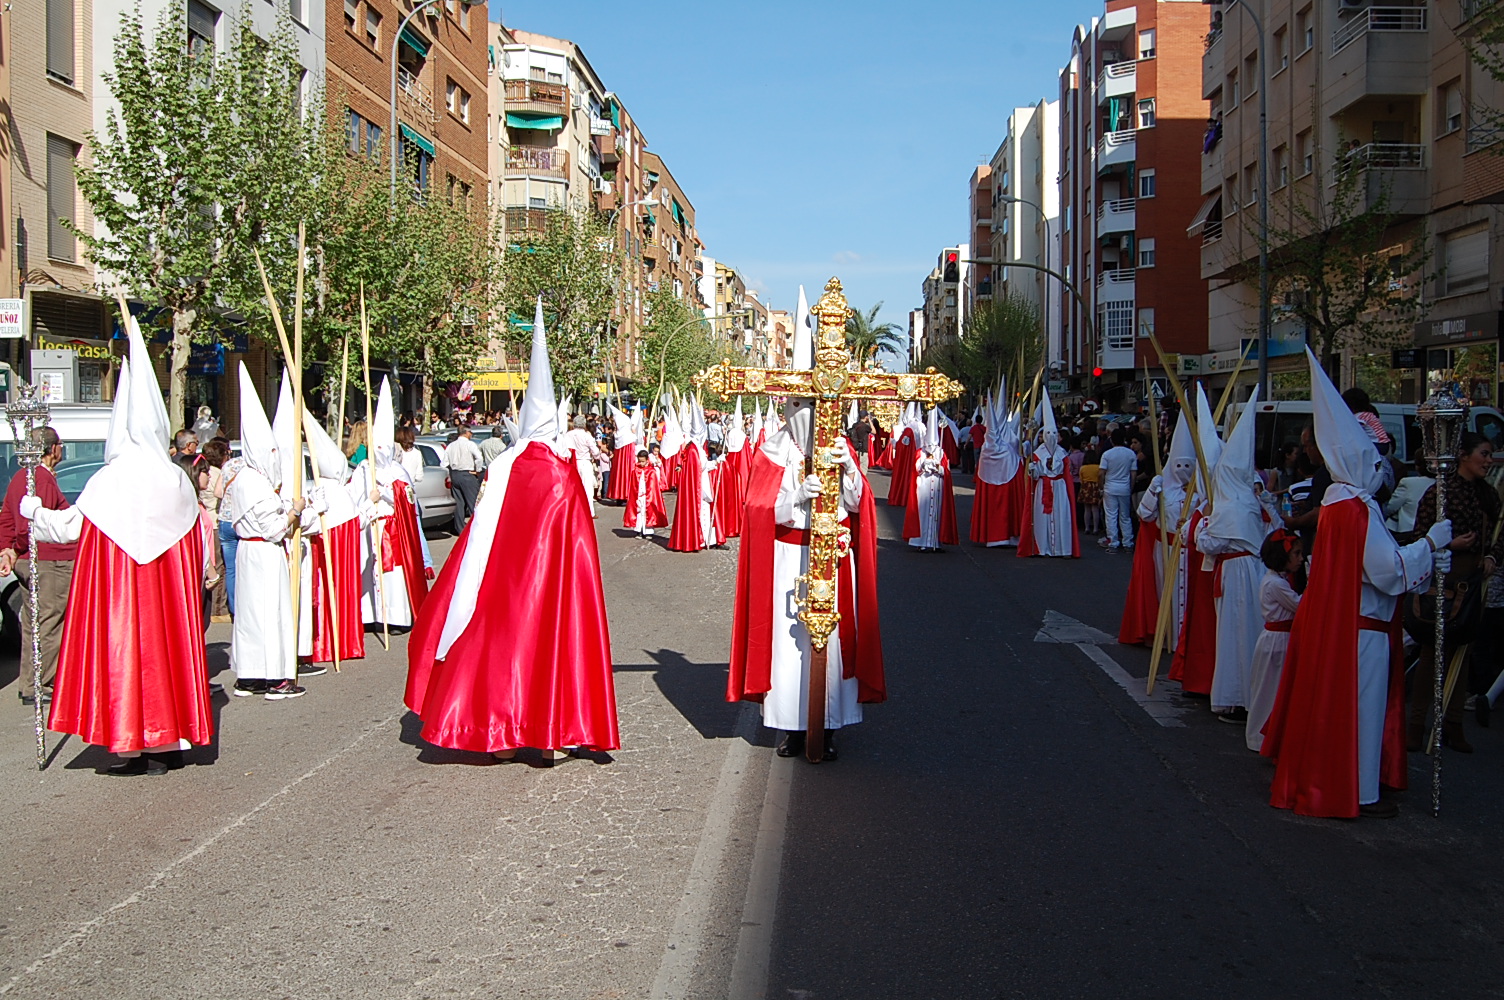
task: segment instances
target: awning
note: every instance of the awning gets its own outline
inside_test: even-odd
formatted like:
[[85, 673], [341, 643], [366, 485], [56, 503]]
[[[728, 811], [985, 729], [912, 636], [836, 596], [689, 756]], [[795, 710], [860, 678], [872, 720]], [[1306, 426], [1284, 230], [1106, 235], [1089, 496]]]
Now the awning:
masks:
[[677, 223], [682, 227], [686, 225], [684, 216], [680, 205], [676, 199], [671, 199], [671, 214]]
[[618, 102], [613, 98], [608, 102], [609, 115], [614, 127], [619, 130], [620, 128], [620, 112]]
[[403, 138], [416, 145], [431, 157], [436, 157], [436, 149], [432, 141], [425, 138], [404, 123], [399, 123], [399, 130]]
[[506, 112], [506, 125], [512, 128], [542, 130], [557, 130], [563, 127], [565, 119], [561, 116], [538, 113], [520, 112]]
[[402, 42], [406, 44], [420, 57], [426, 57], [428, 53], [428, 43], [408, 27], [404, 27], [401, 31], [399, 37]]
[[656, 225], [656, 214], [650, 209], [644, 209], [643, 215], [649, 225], [654, 226]]
[[1220, 209], [1222, 194], [1218, 192], [1207, 197], [1195, 215], [1187, 230], [1188, 234], [1193, 234], [1203, 227], [1214, 212]]

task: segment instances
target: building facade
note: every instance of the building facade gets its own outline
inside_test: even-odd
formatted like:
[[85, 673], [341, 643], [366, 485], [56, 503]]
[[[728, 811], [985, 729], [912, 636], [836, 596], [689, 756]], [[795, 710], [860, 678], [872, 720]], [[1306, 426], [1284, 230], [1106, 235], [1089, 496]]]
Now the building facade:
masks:
[[977, 263], [974, 264], [976, 279], [968, 289], [967, 313], [975, 312], [979, 304], [991, 302], [994, 286], [994, 267], [990, 253], [993, 237], [995, 176], [991, 164], [984, 164], [975, 168], [968, 183], [968, 232], [971, 238], [971, 246], [977, 249]]
[[967, 243], [941, 249], [936, 265], [922, 283], [923, 317], [921, 336], [914, 348], [917, 358], [922, 359], [926, 352], [959, 342], [963, 332], [966, 314], [966, 295], [972, 283], [966, 278], [973, 266], [970, 262], [970, 248]]
[[1062, 321], [1059, 373], [1068, 380], [1069, 395], [1100, 395], [1110, 406], [1136, 403], [1143, 393], [1137, 371], [1145, 364], [1157, 365], [1148, 337], [1152, 331], [1168, 353], [1199, 355], [1207, 351], [1207, 317], [1186, 305], [1207, 299], [1198, 248], [1185, 231], [1200, 206], [1201, 148], [1208, 106], [1200, 85], [1203, 44], [1210, 20], [1209, 7], [1190, 0], [1108, 0], [1103, 16], [1074, 32], [1069, 61], [1060, 74], [1060, 235], [1064, 275], [1081, 297], [1060, 288], [1057, 300]]
[[1043, 272], [1005, 265], [1004, 261], [1022, 261], [1060, 272], [1060, 162], [1059, 101], [1040, 101], [1037, 105], [1015, 108], [1008, 117], [1007, 134], [990, 161], [992, 189], [991, 224], [982, 247], [991, 248], [983, 255], [993, 261], [978, 285], [989, 283], [997, 296], [1007, 294], [1025, 298], [1040, 311], [1049, 360], [1060, 361], [1063, 357], [1058, 280]]

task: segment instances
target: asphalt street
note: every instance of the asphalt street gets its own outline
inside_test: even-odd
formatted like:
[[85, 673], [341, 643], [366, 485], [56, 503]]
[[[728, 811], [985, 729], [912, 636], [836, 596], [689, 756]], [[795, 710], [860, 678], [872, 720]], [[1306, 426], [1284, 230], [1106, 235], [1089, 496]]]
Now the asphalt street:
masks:
[[[1113, 644], [1131, 557], [1087, 546], [1082, 560], [1028, 560], [964, 543], [939, 555], [912, 553], [897, 538], [901, 512], [882, 507], [881, 600], [891, 699], [841, 736], [838, 762], [777, 760], [753, 709], [723, 702], [736, 548], [685, 555], [625, 535], [617, 508], [602, 508], [598, 529], [611, 624], [623, 749], [546, 768], [422, 746], [402, 702], [406, 638], [319, 678], [294, 702], [218, 698], [218, 744], [194, 752], [195, 765], [161, 778], [113, 779], [95, 774], [108, 755], [53, 736], [49, 770], [34, 770], [29, 714], [14, 697], [14, 657], [0, 665], [0, 826], [6, 892], [0, 900], [0, 995], [33, 998], [491, 997], [555, 998], [1453, 997], [1502, 995], [1499, 831], [1504, 730], [1469, 728], [1477, 754], [1447, 753], [1442, 818], [1429, 816], [1428, 760], [1412, 756], [1413, 785], [1395, 821], [1302, 820], [1266, 805], [1270, 766], [1243, 747], [1242, 734], [1164, 685], [1146, 701], [1147, 652]], [[211, 667], [225, 683], [228, 625], [211, 628]], [[957, 476], [963, 532], [971, 494]]]

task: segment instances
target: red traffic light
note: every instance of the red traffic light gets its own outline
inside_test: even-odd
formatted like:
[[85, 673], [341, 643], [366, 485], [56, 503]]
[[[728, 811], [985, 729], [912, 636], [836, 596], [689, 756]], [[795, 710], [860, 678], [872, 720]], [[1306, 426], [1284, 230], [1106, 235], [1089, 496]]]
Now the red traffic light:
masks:
[[958, 263], [958, 252], [948, 252], [946, 258], [948, 263]]
[[1093, 376], [1099, 378], [1103, 375], [1104, 371], [1102, 367], [1098, 366], [1093, 368], [1092, 372]]

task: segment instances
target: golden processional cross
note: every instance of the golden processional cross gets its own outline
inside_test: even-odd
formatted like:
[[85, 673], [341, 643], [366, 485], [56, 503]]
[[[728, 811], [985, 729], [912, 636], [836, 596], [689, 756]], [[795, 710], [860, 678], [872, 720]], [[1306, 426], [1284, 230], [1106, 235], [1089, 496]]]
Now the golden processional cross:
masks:
[[832, 460], [831, 448], [844, 434], [842, 422], [846, 406], [853, 400], [921, 401], [932, 405], [959, 396], [965, 387], [931, 368], [922, 374], [848, 370], [852, 359], [845, 337], [847, 319], [852, 315], [838, 278], [831, 278], [811, 313], [819, 321], [815, 337], [815, 367], [809, 371], [734, 367], [728, 360], [695, 376], [695, 385], [726, 400], [735, 395], [766, 395], [814, 399], [813, 448], [808, 450], [806, 473], [818, 474], [824, 491], [812, 502], [808, 570], [798, 581], [804, 592], [798, 596], [799, 620], [807, 627], [812, 643], [805, 754], [812, 763], [823, 759], [825, 722], [827, 643], [839, 624], [837, 575], [840, 560], [846, 553], [850, 537], [840, 527], [841, 467]]

